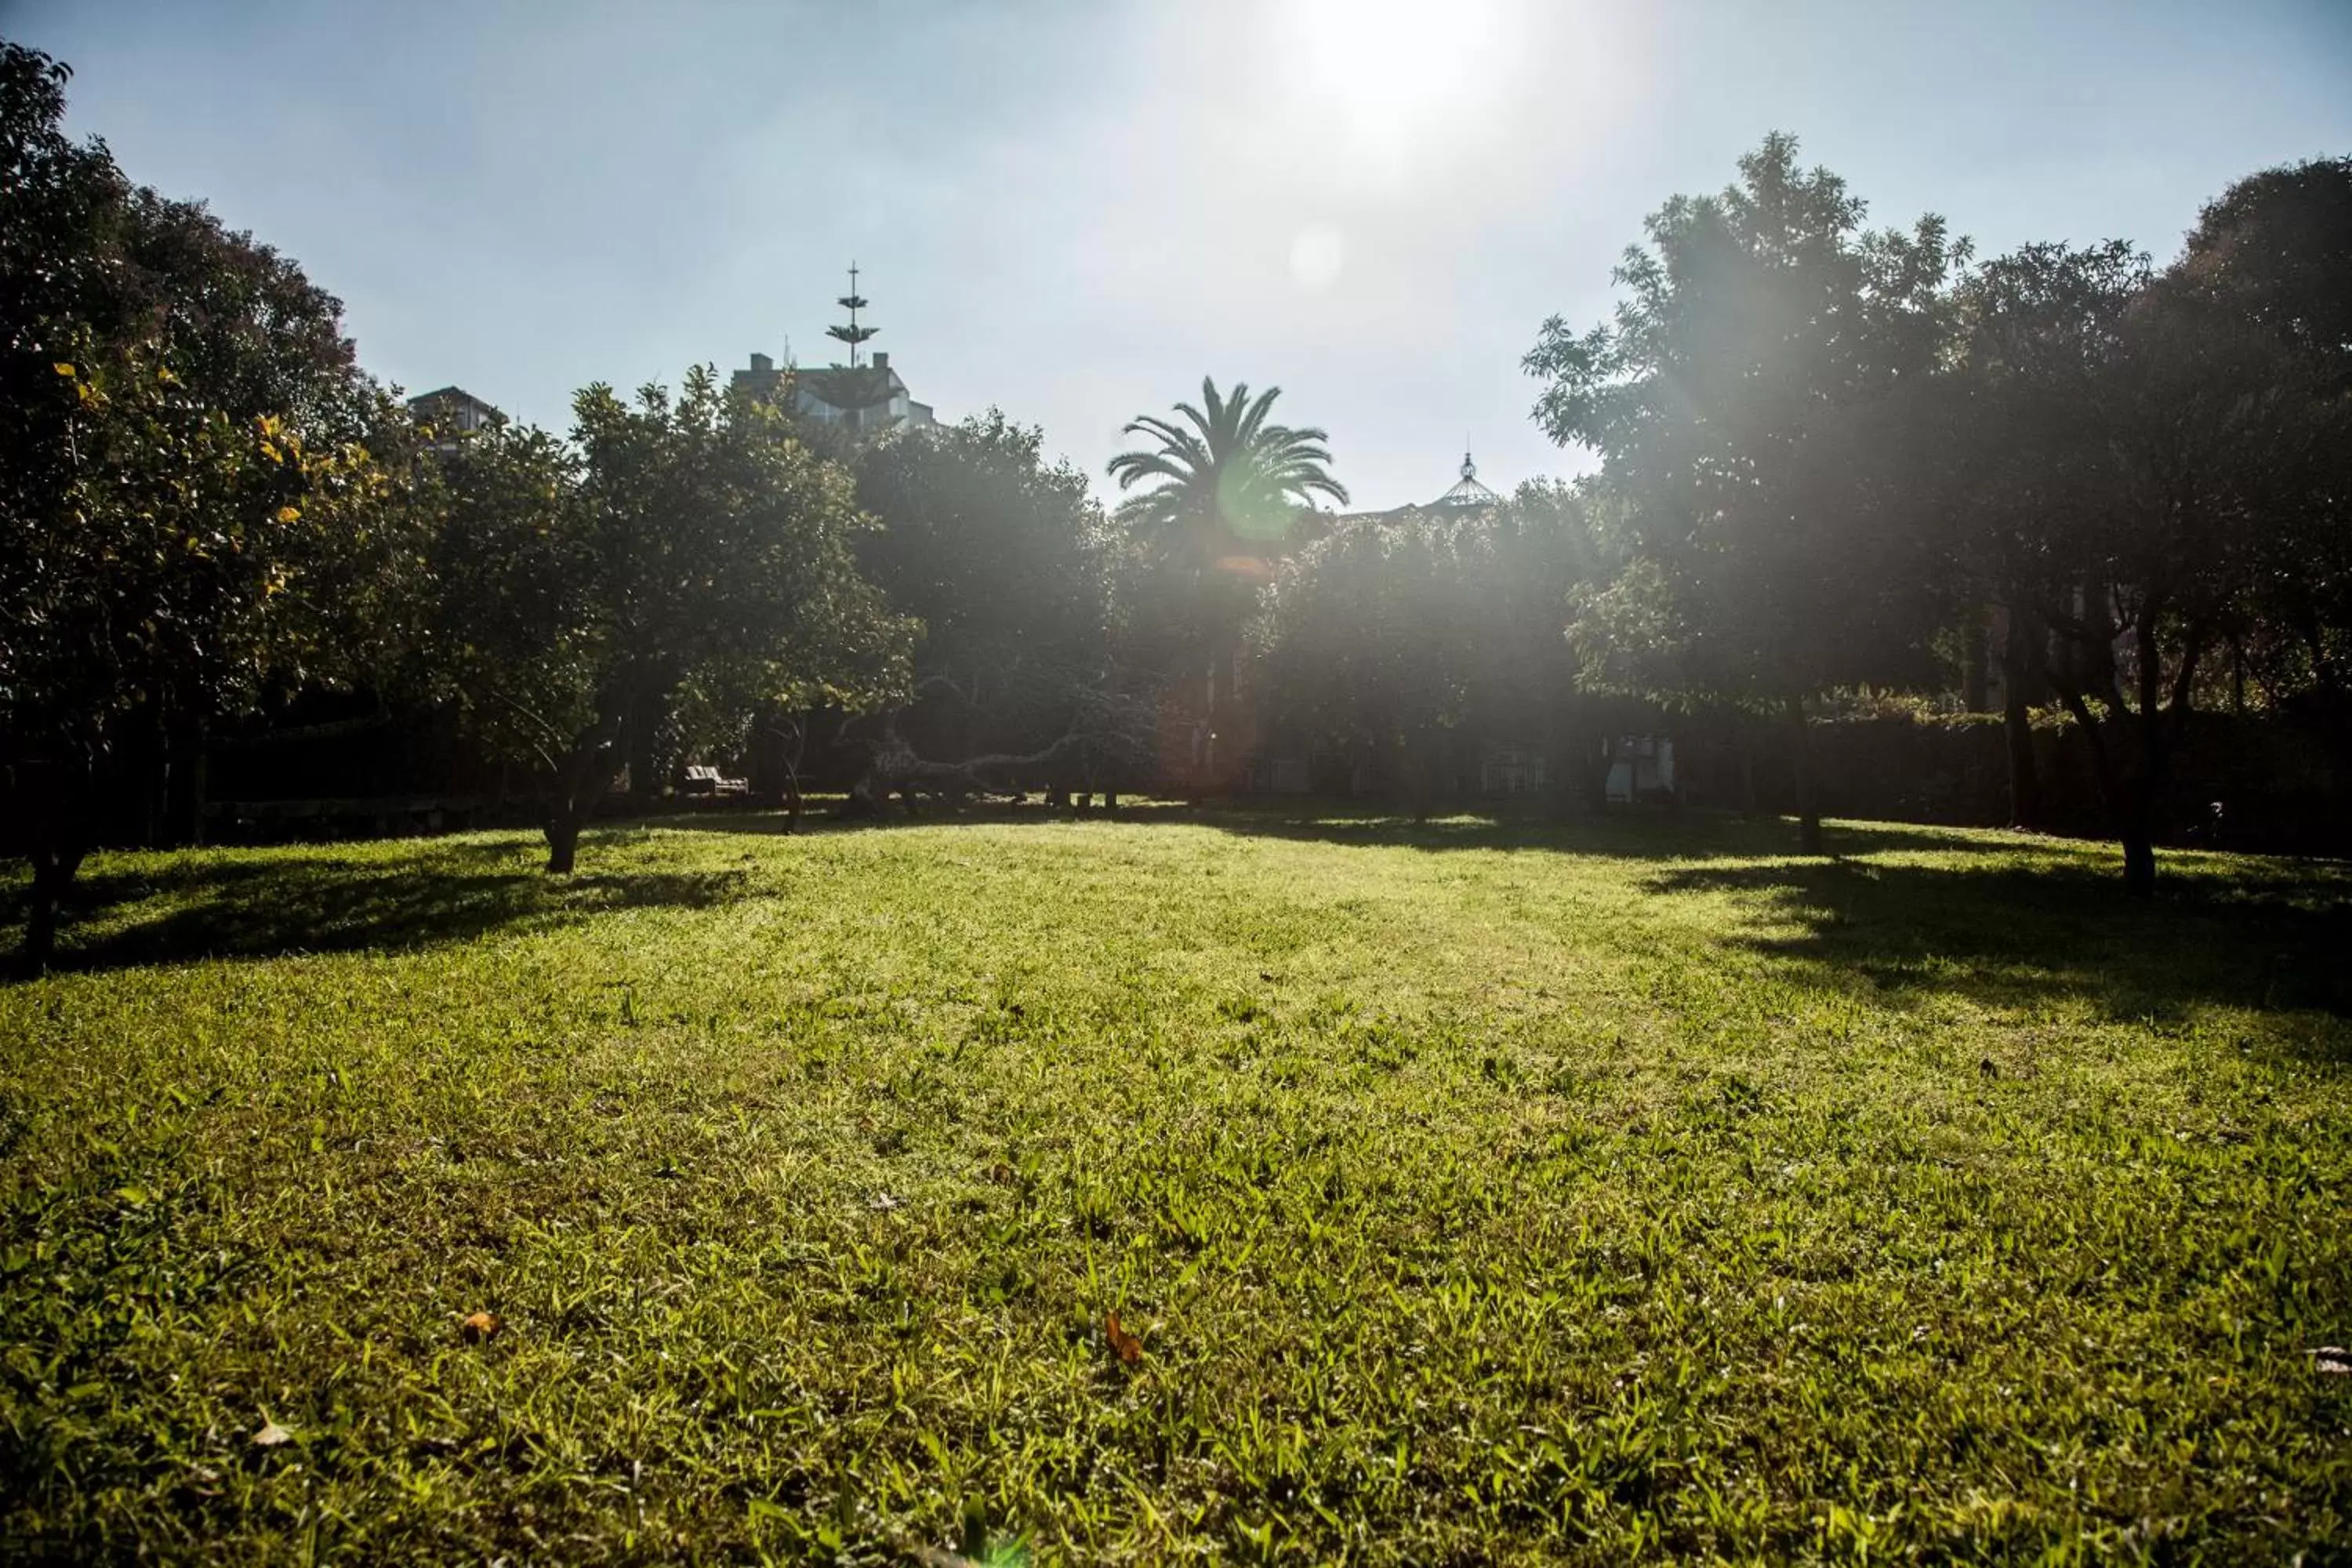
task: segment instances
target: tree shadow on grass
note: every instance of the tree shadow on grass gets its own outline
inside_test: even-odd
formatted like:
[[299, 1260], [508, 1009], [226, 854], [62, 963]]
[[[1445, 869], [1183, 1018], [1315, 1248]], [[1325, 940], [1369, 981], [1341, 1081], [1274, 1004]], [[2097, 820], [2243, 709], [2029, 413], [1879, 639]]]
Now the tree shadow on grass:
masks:
[[[1116, 809], [1069, 810], [1035, 802], [987, 801], [852, 816], [813, 805], [795, 826], [783, 811], [761, 808], [724, 809], [632, 819], [627, 828], [751, 837], [817, 836], [921, 827], [1103, 823], [1201, 826], [1237, 836], [1419, 850], [1544, 851], [1654, 861], [1800, 857], [1796, 819], [1650, 805], [1613, 806], [1606, 813], [1481, 803], [1476, 810], [1451, 810], [1417, 824], [1408, 812], [1350, 799], [1295, 796], [1192, 803], [1132, 796]], [[1846, 819], [1825, 823], [1827, 854], [1845, 858], [1906, 851], [1972, 858], [2041, 858], [2078, 868], [2084, 847], [2111, 847], [2108, 841], [1950, 826]], [[2336, 864], [2272, 858], [2280, 866]], [[2352, 898], [2352, 879], [2346, 879], [2340, 897]], [[2120, 888], [2119, 869], [2109, 879]]]
[[[1894, 999], [1911, 992], [1958, 991], [1991, 1005], [2028, 1005], [2059, 997], [2087, 1000], [2109, 1018], [2172, 1023], [2198, 1005], [2318, 1012], [2352, 1019], [2352, 880], [2337, 867], [2291, 862], [2216, 863], [2175, 868], [2154, 900], [2127, 899], [2111, 871], [2053, 858], [2038, 861], [1780, 860], [1675, 868], [1647, 878], [1644, 889], [1661, 897], [1716, 891], [1751, 895], [1762, 901], [1769, 932], [1726, 935], [1725, 943]], [[1945, 841], [1930, 836], [1906, 847], [1943, 849]]]
[[[1365, 808], [1219, 807], [1204, 811], [1198, 820], [1221, 831], [1248, 837], [1425, 851], [1543, 851], [1649, 860], [1699, 859], [1774, 853], [1781, 847], [1780, 825], [1706, 813], [1677, 813], [1644, 808], [1559, 817], [1533, 811], [1436, 815], [1418, 823], [1408, 814]], [[1788, 830], [1786, 848], [1794, 850], [1793, 829]]]
[[[2352, 869], [2335, 862], [2168, 854], [2158, 897], [2146, 901], [2127, 897], [2109, 847], [2066, 840], [1918, 825], [1843, 821], [1827, 825], [1828, 858], [1800, 856], [1793, 820], [1633, 809], [1559, 823], [1530, 816], [1454, 816], [1416, 826], [1407, 817], [1361, 810], [1224, 809], [1204, 812], [1199, 819], [1231, 833], [1422, 850], [1532, 850], [1661, 863], [1642, 883], [1654, 896], [1727, 890], [1759, 896], [1769, 932], [1727, 934], [1725, 942], [1888, 998], [1947, 988], [1997, 1005], [2028, 1005], [2059, 997], [2086, 999], [2109, 1018], [2171, 1022], [2200, 1004], [2352, 1016]], [[2321, 1047], [2341, 1061], [2349, 1047], [2340, 1037]]]
[[1115, 810], [1097, 808], [1076, 812], [1034, 802], [974, 801], [959, 806], [927, 805], [909, 815], [895, 804], [881, 814], [844, 815], [835, 802], [812, 805], [795, 824], [785, 811], [763, 808], [700, 812], [647, 816], [629, 825], [639, 827], [721, 836], [812, 837], [908, 828], [992, 825], [1047, 825], [1094, 822], [1129, 824], [1168, 824], [1202, 821], [1202, 812], [1181, 802], [1155, 800], [1125, 803]]
[[[638, 826], [685, 832], [749, 836], [818, 835], [950, 826], [1118, 824], [1201, 826], [1236, 836], [1415, 850], [1549, 851], [1654, 860], [1694, 859], [1797, 853], [1793, 821], [1641, 806], [1565, 817], [1535, 807], [1444, 813], [1417, 824], [1408, 813], [1356, 802], [1295, 797], [1273, 801], [1216, 801], [1197, 805], [1170, 799], [1129, 800], [1117, 808], [1073, 811], [1033, 802], [979, 802], [853, 817], [812, 811], [794, 827], [777, 811], [709, 812], [646, 819]], [[1889, 847], [1923, 847], [1990, 853], [2012, 851], [2011, 843], [1956, 840], [1940, 829], [1848, 824], [1833, 830], [1833, 847], [1843, 853], [1868, 853]]]
[[[1649, 861], [1743, 859], [1799, 856], [1795, 819], [1651, 805], [1614, 806], [1605, 813], [1549, 811], [1533, 807], [1437, 815], [1417, 825], [1410, 815], [1353, 804], [1285, 803], [1202, 807], [1192, 820], [1236, 835], [1431, 851], [1541, 851]], [[1836, 822], [1826, 826], [1829, 853], [1840, 857], [1908, 850], [1971, 856], [2016, 856], [2051, 849], [2053, 843], [2029, 836], [2004, 835], [1899, 823]]]
[[[394, 858], [363, 847], [230, 858], [208, 854], [148, 858], [119, 868], [100, 860], [75, 884], [52, 969], [58, 973], [87, 972], [222, 958], [264, 958], [302, 953], [408, 950], [471, 940], [499, 930], [571, 924], [607, 911], [643, 907], [703, 908], [743, 896], [750, 881], [746, 871], [594, 871], [562, 879], [543, 874], [535, 846], [468, 840], [439, 842]], [[19, 881], [0, 891], [0, 942], [12, 948], [27, 912], [27, 888]]]

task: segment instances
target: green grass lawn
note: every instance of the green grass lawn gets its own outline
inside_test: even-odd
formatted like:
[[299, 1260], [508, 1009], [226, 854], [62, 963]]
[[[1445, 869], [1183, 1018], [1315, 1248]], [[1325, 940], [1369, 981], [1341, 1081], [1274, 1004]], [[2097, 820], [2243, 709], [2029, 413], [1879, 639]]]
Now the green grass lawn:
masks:
[[[1156, 819], [946, 823], [781, 837], [763, 817], [698, 818], [593, 837], [569, 885], [544, 880], [527, 837], [95, 858], [58, 974], [0, 988], [0, 1556], [273, 1562], [946, 1561], [940, 1550], [1046, 1561], [1297, 1560], [2352, 1563], [2352, 1382], [2309, 1352], [2352, 1338], [2352, 873], [2282, 862], [2168, 856], [2164, 898], [2131, 907], [2103, 849], [1988, 834], [1842, 825], [1831, 863], [1790, 858], [1785, 826], [1654, 819], [1549, 828], [1171, 814]], [[1141, 1342], [1130, 1363], [1105, 1332], [1110, 1311]]]

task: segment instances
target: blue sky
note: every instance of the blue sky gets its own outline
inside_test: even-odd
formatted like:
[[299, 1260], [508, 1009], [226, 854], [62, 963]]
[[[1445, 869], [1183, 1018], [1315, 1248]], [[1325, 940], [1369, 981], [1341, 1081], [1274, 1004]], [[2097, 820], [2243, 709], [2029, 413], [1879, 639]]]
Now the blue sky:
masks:
[[2352, 152], [2352, 5], [2299, 4], [1586, 5], [1575, 0], [1201, 0], [1122, 6], [1107, 4], [300, 4], [0, 0], [0, 31], [72, 63], [72, 128], [106, 138], [130, 174], [279, 246], [343, 300], [365, 363], [414, 391], [455, 382], [525, 418], [561, 426], [571, 389], [596, 378], [628, 386], [762, 351], [822, 364], [852, 256], [895, 366], [946, 417], [1001, 405], [1097, 477], [1127, 418], [1194, 394], [1202, 374], [1285, 387], [1284, 416], [1329, 429], [1341, 478], [1369, 507], [1431, 498], [1449, 484], [1466, 433], [1489, 483], [1580, 470], [1587, 458], [1549, 446], [1527, 417], [1537, 389], [1517, 364], [1548, 314], [1586, 325], [1607, 313], [1612, 262], [1669, 193], [1718, 187], [1768, 129], [1790, 130], [1891, 224], [1937, 210], [1989, 254], [2028, 240], [2128, 237], [2168, 258], [2204, 201], [2238, 175], [2285, 160]]

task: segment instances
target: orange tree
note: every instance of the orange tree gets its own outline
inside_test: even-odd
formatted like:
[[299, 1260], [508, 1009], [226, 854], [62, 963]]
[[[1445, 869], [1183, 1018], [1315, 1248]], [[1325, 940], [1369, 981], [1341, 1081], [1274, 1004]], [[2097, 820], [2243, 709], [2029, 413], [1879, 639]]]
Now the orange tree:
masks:
[[713, 371], [696, 367], [677, 396], [652, 385], [626, 402], [600, 384], [579, 393], [568, 442], [529, 428], [501, 427], [459, 442], [436, 468], [442, 497], [430, 545], [420, 662], [429, 679], [455, 698], [491, 742], [536, 765], [543, 787], [550, 872], [572, 870], [581, 830], [631, 755], [650, 756], [649, 731], [678, 724], [739, 725], [760, 708], [872, 707], [901, 697], [911, 629], [858, 569], [855, 542], [872, 524], [856, 507], [850, 474], [803, 447], [777, 410], [753, 399], [722, 395]]
[[65, 68], [34, 51], [0, 44], [0, 294], [7, 303], [0, 375], [0, 749], [19, 788], [9, 837], [36, 865], [26, 956], [46, 961], [58, 908], [94, 827], [88, 804], [108, 793], [155, 795], [197, 764], [207, 724], [254, 701], [267, 683], [312, 679], [364, 657], [362, 643], [393, 633], [391, 584], [415, 558], [402, 542], [404, 417], [358, 369], [333, 300], [278, 252], [222, 226], [199, 206], [168, 201], [124, 181], [103, 147], [62, 136]]

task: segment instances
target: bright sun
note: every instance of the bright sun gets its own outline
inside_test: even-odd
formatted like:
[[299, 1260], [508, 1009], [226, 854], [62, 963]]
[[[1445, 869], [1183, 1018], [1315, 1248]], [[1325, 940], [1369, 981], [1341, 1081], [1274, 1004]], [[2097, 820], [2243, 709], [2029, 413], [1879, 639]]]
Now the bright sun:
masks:
[[1300, 33], [1298, 56], [1306, 81], [1316, 97], [1338, 108], [1356, 138], [1377, 144], [1393, 144], [1425, 134], [1446, 114], [1469, 110], [1477, 100], [1479, 77], [1490, 65], [1498, 39], [1496, 0], [1450, 0], [1444, 4], [1417, 4], [1411, 0], [1296, 0]]

